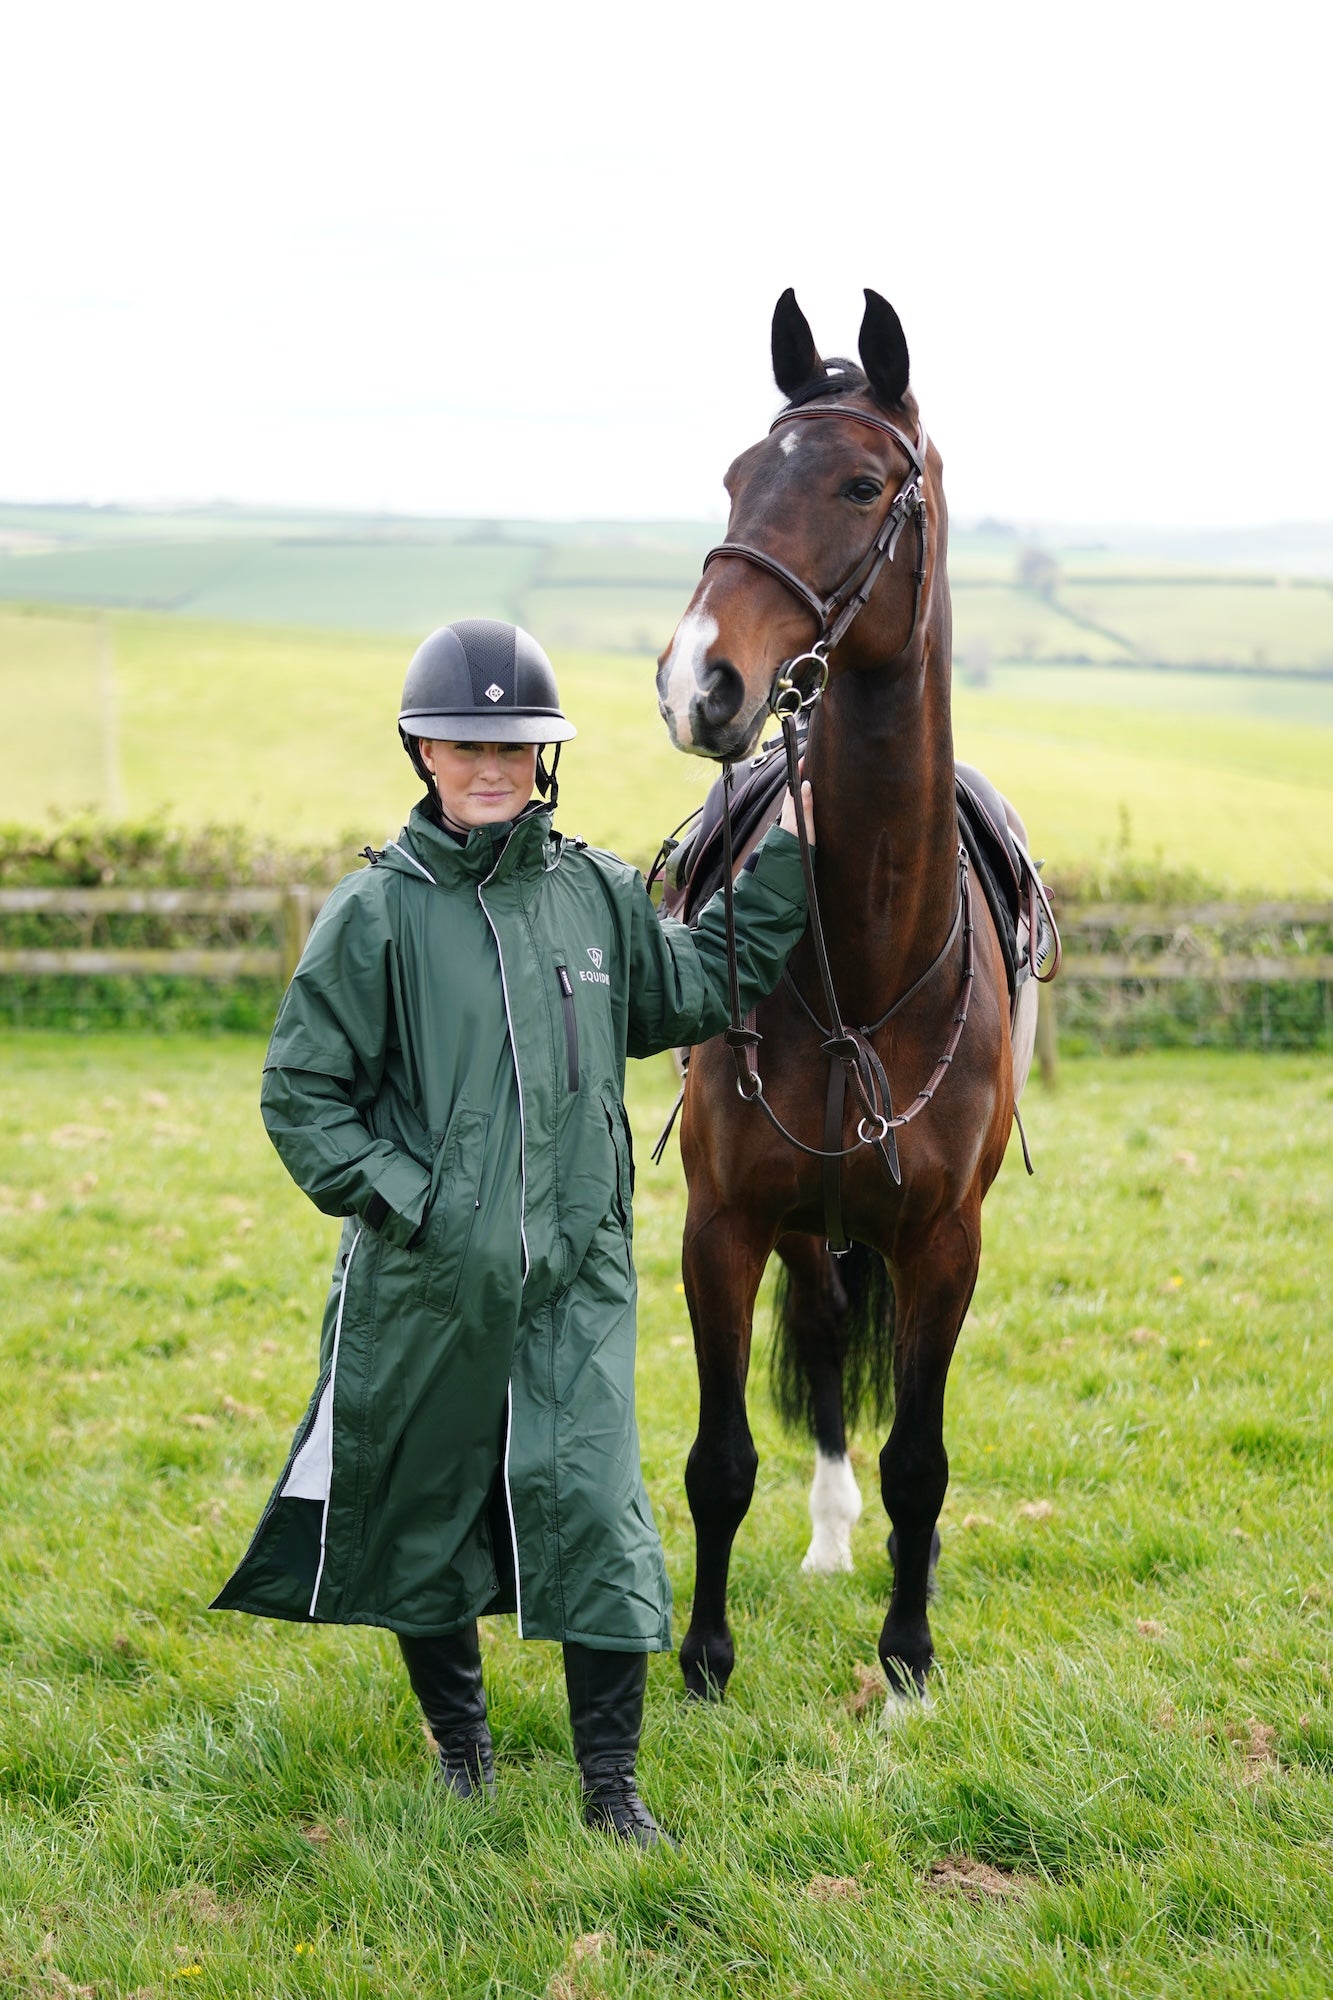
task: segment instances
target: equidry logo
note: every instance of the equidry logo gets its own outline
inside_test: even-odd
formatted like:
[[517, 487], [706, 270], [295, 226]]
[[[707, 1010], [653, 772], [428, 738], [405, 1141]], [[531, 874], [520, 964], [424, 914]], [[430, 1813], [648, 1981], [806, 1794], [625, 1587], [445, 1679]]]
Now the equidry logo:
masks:
[[603, 951], [597, 947], [586, 947], [587, 955], [596, 969], [592, 971], [578, 969], [581, 981], [609, 986], [611, 982], [608, 974], [600, 970], [604, 956]]

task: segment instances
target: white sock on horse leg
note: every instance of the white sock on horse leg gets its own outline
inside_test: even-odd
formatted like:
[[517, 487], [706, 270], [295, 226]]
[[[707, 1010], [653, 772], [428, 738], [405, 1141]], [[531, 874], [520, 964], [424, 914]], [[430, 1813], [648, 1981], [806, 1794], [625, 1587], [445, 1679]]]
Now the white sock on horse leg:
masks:
[[813, 1530], [811, 1542], [801, 1566], [804, 1573], [827, 1574], [852, 1571], [851, 1531], [862, 1510], [862, 1500], [847, 1454], [827, 1455], [820, 1450], [816, 1456], [815, 1471], [809, 1498], [809, 1509]]

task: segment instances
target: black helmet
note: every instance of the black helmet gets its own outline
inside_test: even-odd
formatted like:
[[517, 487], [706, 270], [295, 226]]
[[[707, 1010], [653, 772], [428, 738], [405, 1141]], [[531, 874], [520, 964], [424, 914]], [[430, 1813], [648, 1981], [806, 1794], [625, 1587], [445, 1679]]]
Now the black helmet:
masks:
[[577, 734], [561, 710], [554, 672], [544, 651], [526, 630], [490, 619], [463, 619], [434, 631], [419, 647], [407, 670], [399, 718], [400, 733], [411, 751], [417, 738], [515, 743], [559, 743]]

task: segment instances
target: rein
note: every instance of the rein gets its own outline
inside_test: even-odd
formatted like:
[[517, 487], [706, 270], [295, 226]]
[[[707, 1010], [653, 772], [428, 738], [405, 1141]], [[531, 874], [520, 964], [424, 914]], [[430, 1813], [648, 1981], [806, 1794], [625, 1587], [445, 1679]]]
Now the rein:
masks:
[[[913, 1122], [932, 1100], [953, 1060], [967, 1023], [975, 974], [970, 874], [966, 851], [959, 845], [959, 899], [945, 944], [925, 972], [874, 1022], [857, 1030], [845, 1025], [833, 985], [815, 887], [809, 838], [799, 800], [799, 749], [794, 714], [780, 714], [790, 789], [798, 802], [796, 817], [812, 940], [831, 1029], [819, 1019], [786, 973], [783, 978], [805, 1013], [823, 1035], [821, 1051], [830, 1057], [830, 1079], [823, 1147], [803, 1142], [784, 1125], [769, 1103], [754, 1054], [763, 1036], [740, 1015], [730, 798], [733, 768], [729, 762], [724, 766], [722, 821], [724, 909], [730, 994], [730, 1022], [723, 1037], [736, 1062], [738, 1095], [758, 1106], [775, 1130], [798, 1151], [834, 1165], [825, 1175], [825, 1202], [830, 1248], [838, 1255], [848, 1246], [841, 1225], [840, 1188], [836, 1163], [871, 1145], [894, 1184], [902, 1183], [895, 1133]], [[961, 930], [964, 950], [958, 1006], [948, 1040], [929, 1077], [905, 1111], [894, 1114], [888, 1075], [870, 1039], [919, 994], [950, 954]], [[862, 1109], [854, 1143], [840, 1147], [846, 1089], [849, 1082]]]
[[[895, 1134], [924, 1112], [949, 1069], [966, 1026], [974, 981], [973, 929], [969, 869], [965, 849], [959, 848], [959, 900], [946, 943], [927, 970], [875, 1023], [857, 1030], [844, 1023], [829, 964], [800, 789], [798, 718], [814, 708], [828, 683], [828, 657], [865, 606], [884, 565], [892, 561], [904, 526], [915, 519], [918, 543], [912, 622], [901, 653], [909, 649], [918, 627], [928, 560], [927, 508], [923, 487], [927, 442], [923, 426], [914, 442], [889, 422], [869, 412], [823, 406], [784, 412], [769, 430], [791, 421], [832, 418], [858, 422], [889, 435], [906, 451], [910, 467], [869, 547], [830, 596], [823, 597], [777, 558], [746, 543], [723, 542], [708, 553], [703, 567], [722, 557], [740, 558], [776, 577], [814, 614], [818, 630], [809, 650], [782, 664], [770, 689], [769, 706], [781, 725], [790, 791], [797, 804], [796, 817], [812, 942], [828, 1025], [817, 1016], [786, 974], [786, 983], [823, 1037], [821, 1050], [830, 1060], [823, 1147], [811, 1146], [788, 1130], [769, 1104], [755, 1055], [762, 1035], [741, 1016], [734, 902], [734, 867], [731, 810], [733, 763], [724, 763], [722, 813], [724, 903], [731, 1021], [723, 1036], [736, 1061], [738, 1095], [757, 1105], [780, 1136], [801, 1152], [824, 1162], [825, 1223], [831, 1252], [841, 1255], [849, 1246], [842, 1223], [840, 1161], [870, 1145], [894, 1184], [902, 1182]], [[964, 946], [960, 996], [949, 1039], [928, 1080], [904, 1112], [894, 1114], [888, 1076], [870, 1038], [917, 995], [950, 954], [961, 928]], [[847, 1086], [861, 1109], [852, 1145], [841, 1146]], [[815, 666], [811, 690], [803, 694], [795, 675], [809, 661]]]

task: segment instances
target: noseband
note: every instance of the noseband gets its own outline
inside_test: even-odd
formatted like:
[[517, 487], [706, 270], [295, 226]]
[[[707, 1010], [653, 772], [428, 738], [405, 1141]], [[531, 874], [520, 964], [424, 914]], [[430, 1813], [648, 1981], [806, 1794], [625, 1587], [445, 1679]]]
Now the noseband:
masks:
[[[890, 436], [908, 456], [910, 468], [868, 548], [832, 593], [825, 598], [778, 558], [745, 542], [726, 541], [710, 550], [704, 560], [704, 569], [721, 556], [742, 558], [778, 579], [815, 617], [818, 632], [809, 650], [781, 664], [770, 690], [769, 706], [776, 715], [797, 715], [814, 704], [828, 679], [828, 658], [867, 603], [883, 566], [893, 561], [899, 539], [908, 519], [915, 519], [918, 543], [912, 623], [900, 654], [910, 647], [919, 623], [928, 556], [928, 514], [923, 484], [927, 447], [926, 429], [919, 425], [915, 443], [888, 420], [866, 411], [823, 405], [785, 411], [771, 424], [769, 435], [787, 422], [834, 418], [858, 423]], [[814, 662], [813, 686], [807, 695], [797, 686], [797, 671], [808, 662]]]

